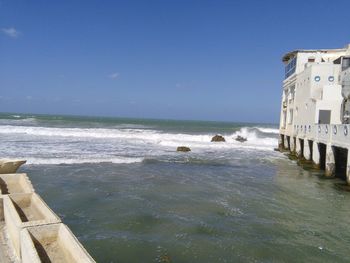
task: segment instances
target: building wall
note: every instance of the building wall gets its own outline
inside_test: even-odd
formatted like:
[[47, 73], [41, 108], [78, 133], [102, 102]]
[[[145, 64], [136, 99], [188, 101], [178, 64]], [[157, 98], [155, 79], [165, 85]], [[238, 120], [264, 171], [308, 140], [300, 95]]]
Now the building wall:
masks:
[[340, 69], [340, 65], [336, 65], [332, 63], [323, 63], [319, 64], [315, 63], [308, 63], [305, 70], [297, 76], [295, 102], [294, 106], [295, 108], [295, 117], [294, 124], [311, 124], [318, 123], [319, 117], [319, 110], [331, 110], [331, 120], [336, 124], [340, 123], [340, 107], [342, 102], [341, 87], [337, 81]]
[[[294, 125], [314, 124], [319, 122], [319, 110], [331, 110], [331, 123], [336, 124], [342, 123], [340, 116], [342, 102], [341, 87], [338, 81], [341, 68], [339, 64], [332, 63], [342, 55], [344, 51], [324, 53], [316, 51], [314, 52], [307, 51], [294, 54], [297, 58], [295, 73], [283, 81], [283, 92], [281, 101], [281, 110], [280, 133], [291, 136], [294, 131]], [[286, 120], [284, 123], [284, 115]]]
[[330, 110], [331, 112], [331, 118], [330, 123], [333, 124], [341, 124], [341, 108], [343, 99], [341, 95], [341, 85], [328, 85], [323, 87], [324, 96], [328, 96], [324, 94], [326, 93], [328, 94], [330, 99], [317, 101], [316, 106], [315, 123], [318, 123], [319, 115], [319, 110]]

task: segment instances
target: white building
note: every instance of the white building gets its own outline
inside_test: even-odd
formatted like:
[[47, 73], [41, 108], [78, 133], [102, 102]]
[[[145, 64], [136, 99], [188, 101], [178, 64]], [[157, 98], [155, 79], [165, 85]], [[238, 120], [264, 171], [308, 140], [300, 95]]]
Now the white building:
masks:
[[298, 50], [290, 52], [283, 56], [283, 61], [285, 65], [285, 79], [283, 82], [283, 91], [280, 127], [281, 133], [289, 135], [293, 134], [293, 130], [294, 124], [303, 124], [308, 123], [312, 124], [319, 123], [328, 123], [340, 124], [341, 120], [340, 115], [343, 98], [341, 94], [341, 85], [339, 82], [339, 77], [341, 70], [341, 62], [342, 58], [350, 49], [350, 45], [348, 49], [318, 50]]
[[[318, 165], [324, 161], [326, 172], [328, 167], [328, 174], [333, 174], [337, 171], [335, 161], [330, 159], [328, 163], [324, 159], [326, 154], [334, 153], [333, 157], [344, 155], [338, 148], [345, 149], [347, 157], [347, 152], [350, 147], [350, 140], [346, 137], [348, 132], [348, 128], [346, 124], [350, 124], [350, 45], [340, 49], [296, 50], [288, 53], [283, 56], [282, 60], [285, 65], [285, 78], [283, 82], [283, 89], [281, 105], [280, 122], [280, 148], [288, 149], [300, 156], [306, 159], [312, 160]], [[345, 166], [350, 162], [345, 162]]]

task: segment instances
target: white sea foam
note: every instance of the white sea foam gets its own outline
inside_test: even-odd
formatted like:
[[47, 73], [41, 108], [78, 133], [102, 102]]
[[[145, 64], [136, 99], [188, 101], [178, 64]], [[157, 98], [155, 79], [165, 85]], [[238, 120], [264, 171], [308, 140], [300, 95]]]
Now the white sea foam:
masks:
[[[27, 159], [29, 164], [46, 164], [99, 163], [103, 162], [120, 163], [134, 163], [141, 162], [146, 158], [158, 159], [169, 155], [171, 160], [178, 158], [175, 151], [176, 147], [183, 145], [190, 147], [192, 150], [192, 154], [199, 155], [199, 158], [211, 158], [220, 156], [224, 156], [229, 159], [235, 149], [243, 151], [272, 151], [277, 144], [277, 137], [270, 133], [265, 135], [259, 128], [245, 127], [231, 134], [223, 134], [226, 139], [226, 143], [212, 143], [211, 139], [214, 134], [202, 134], [172, 133], [155, 130], [135, 128], [123, 129], [117, 128], [113, 129], [101, 128], [61, 128], [30, 126], [24, 126], [0, 125], [0, 134], [5, 138], [3, 146], [0, 150], [0, 155], [7, 156], [21, 156]], [[246, 142], [242, 143], [235, 140], [238, 135], [248, 138]], [[27, 156], [23, 156], [24, 151]]]
[[233, 134], [234, 137], [241, 136], [247, 138], [247, 142], [245, 143], [249, 144], [247, 145], [254, 144], [261, 146], [268, 146], [272, 147], [276, 146], [277, 140], [277, 138], [271, 137], [260, 137], [255, 130], [251, 128], [243, 127], [238, 131]]
[[[199, 135], [193, 134], [183, 134], [165, 133], [157, 130], [137, 129], [115, 129], [93, 128], [54, 128], [44, 127], [22, 126], [0, 125], [0, 134], [16, 134], [49, 137], [61, 137], [84, 138], [123, 139], [135, 139], [159, 141], [163, 139], [167, 139], [183, 141], [209, 142], [214, 134], [204, 134]], [[248, 127], [244, 127], [231, 135], [223, 135], [226, 136], [235, 136], [239, 135], [247, 138], [251, 140], [257, 140], [258, 136], [255, 131]], [[258, 128], [257, 129], [267, 133], [276, 133], [276, 129]], [[259, 138], [261, 144], [263, 139], [265, 138]]]
[[150, 134], [154, 133], [154, 131], [139, 129], [114, 129], [92, 128], [55, 128], [43, 127], [21, 126], [4, 125], [0, 127], [0, 134], [19, 134], [37, 136], [60, 137], [90, 138], [135, 138], [134, 135], [137, 134]]
[[92, 159], [94, 158], [88, 159], [84, 158], [82, 159], [74, 158], [68, 159], [70, 158], [28, 158], [27, 163], [28, 164], [74, 164], [95, 163], [106, 163], [125, 164], [138, 163], [142, 162], [145, 158], [137, 158], [123, 157], [120, 157], [116, 158], [102, 158]]
[[266, 133], [279, 134], [279, 130], [277, 129], [271, 128], [255, 127], [255, 128], [264, 133]]

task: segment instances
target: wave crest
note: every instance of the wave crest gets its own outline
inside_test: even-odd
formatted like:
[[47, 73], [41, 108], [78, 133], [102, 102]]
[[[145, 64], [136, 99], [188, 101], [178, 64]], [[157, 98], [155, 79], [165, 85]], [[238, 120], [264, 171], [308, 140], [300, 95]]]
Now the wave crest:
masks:
[[[28, 160], [28, 164], [65, 164], [88, 163], [136, 163], [154, 159], [168, 160], [172, 162], [185, 161], [180, 158], [184, 156], [176, 152], [177, 146], [188, 146], [193, 150], [190, 154], [193, 158], [191, 162], [207, 163], [207, 160], [224, 163], [230, 160], [237, 150], [241, 153], [245, 152], [249, 155], [257, 151], [273, 151], [277, 144], [277, 136], [275, 132], [261, 127], [244, 127], [230, 134], [222, 134], [226, 138], [226, 143], [212, 143], [211, 138], [216, 134], [171, 133], [157, 130], [134, 128], [125, 129], [115, 128], [63, 128], [28, 126], [22, 126], [0, 125], [0, 133], [4, 139], [3, 147], [0, 151], [0, 156], [23, 157]], [[246, 137], [247, 141], [243, 143], [234, 140], [238, 135]], [[27, 156], [23, 156], [24, 151]]]

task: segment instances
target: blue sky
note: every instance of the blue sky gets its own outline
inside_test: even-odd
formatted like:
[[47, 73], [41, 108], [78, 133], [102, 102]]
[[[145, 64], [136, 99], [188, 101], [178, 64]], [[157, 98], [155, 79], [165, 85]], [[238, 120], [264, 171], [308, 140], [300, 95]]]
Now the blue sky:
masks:
[[281, 87], [284, 71], [280, 56], [287, 51], [300, 48], [340, 48], [349, 42], [349, 19], [350, 1], [219, 1], [164, 0], [124, 1], [37, 1], [1, 0], [0, 8], [0, 111], [58, 114], [93, 115], [124, 117], [214, 120], [257, 122], [279, 122]]

